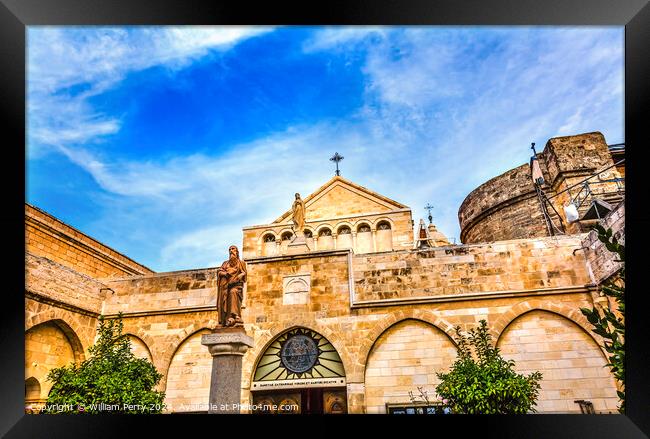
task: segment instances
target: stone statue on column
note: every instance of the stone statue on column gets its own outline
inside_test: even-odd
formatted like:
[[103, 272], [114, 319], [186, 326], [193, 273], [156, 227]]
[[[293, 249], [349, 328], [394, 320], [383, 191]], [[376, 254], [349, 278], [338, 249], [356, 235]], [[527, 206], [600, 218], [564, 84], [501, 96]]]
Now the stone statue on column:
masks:
[[229, 259], [222, 264], [217, 270], [217, 308], [219, 325], [209, 334], [202, 335], [201, 344], [207, 347], [213, 359], [212, 364], [208, 413], [241, 413], [242, 372], [242, 359], [247, 350], [253, 346], [253, 338], [246, 334], [241, 315], [244, 285], [247, 280], [247, 267], [245, 262], [239, 258], [239, 252], [236, 246], [232, 245], [229, 249]]
[[229, 259], [222, 264], [217, 271], [217, 280], [218, 294], [217, 298], [218, 320], [220, 326], [228, 327], [235, 326], [242, 326], [243, 322], [241, 315], [244, 283], [247, 281], [247, 269], [246, 264], [243, 260], [239, 259], [239, 253], [237, 247], [233, 245], [229, 247]]

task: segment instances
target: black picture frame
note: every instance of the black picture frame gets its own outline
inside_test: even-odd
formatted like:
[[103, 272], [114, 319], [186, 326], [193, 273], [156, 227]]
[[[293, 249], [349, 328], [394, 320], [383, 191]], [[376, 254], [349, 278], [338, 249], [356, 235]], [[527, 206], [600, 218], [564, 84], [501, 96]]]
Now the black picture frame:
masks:
[[[159, 0], [154, 2], [127, 0], [0, 0], [0, 56], [3, 61], [0, 106], [5, 127], [3, 183], [4, 205], [2, 220], [6, 251], [4, 269], [10, 280], [4, 291], [0, 337], [2, 353], [0, 432], [8, 437], [73, 437], [77, 436], [112, 437], [130, 434], [132, 428], [145, 426], [148, 436], [164, 435], [179, 425], [186, 435], [201, 427], [216, 435], [235, 434], [242, 437], [252, 424], [264, 423], [265, 427], [286, 422], [286, 418], [237, 418], [224, 415], [216, 421], [211, 416], [165, 415], [154, 418], [146, 416], [34, 416], [24, 415], [24, 295], [24, 279], [19, 252], [24, 249], [24, 218], [25, 168], [19, 164], [24, 163], [25, 123], [25, 45], [26, 25], [189, 24], [329, 24], [530, 25], [625, 25], [625, 119], [626, 171], [627, 321], [627, 415], [565, 415], [402, 417], [375, 416], [345, 417], [345, 421], [381, 428], [389, 422], [401, 426], [417, 424], [417, 430], [402, 430], [409, 434], [437, 435], [444, 428], [452, 428], [455, 436], [462, 436], [471, 428], [479, 429], [482, 437], [641, 438], [650, 433], [650, 387], [646, 371], [649, 358], [646, 342], [650, 319], [644, 318], [643, 293], [648, 294], [644, 279], [644, 254], [649, 245], [650, 218], [644, 172], [643, 148], [647, 149], [645, 128], [649, 102], [650, 8], [647, 0], [431, 0], [373, 1], [333, 0], [316, 4], [305, 2], [297, 4], [274, 2], [212, 2]], [[341, 417], [326, 420], [332, 432], [340, 427]], [[299, 424], [314, 423], [309, 419], [301, 419]]]

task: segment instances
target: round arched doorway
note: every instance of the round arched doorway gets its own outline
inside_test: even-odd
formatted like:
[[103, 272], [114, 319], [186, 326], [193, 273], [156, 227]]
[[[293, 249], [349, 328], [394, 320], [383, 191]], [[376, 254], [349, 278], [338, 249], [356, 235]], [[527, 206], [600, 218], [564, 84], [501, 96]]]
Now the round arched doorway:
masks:
[[347, 402], [345, 372], [341, 359], [333, 345], [319, 333], [306, 328], [295, 328], [283, 333], [271, 342], [259, 358], [253, 374], [251, 386], [253, 406], [252, 413], [281, 413], [324, 414], [347, 413]]

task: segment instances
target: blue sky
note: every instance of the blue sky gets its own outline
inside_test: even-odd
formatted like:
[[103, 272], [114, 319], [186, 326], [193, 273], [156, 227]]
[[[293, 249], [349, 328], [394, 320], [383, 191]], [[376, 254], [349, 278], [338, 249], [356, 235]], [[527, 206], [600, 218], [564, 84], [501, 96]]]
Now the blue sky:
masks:
[[423, 205], [434, 204], [434, 224], [451, 239], [459, 236], [457, 210], [467, 194], [483, 182], [529, 160], [531, 141], [541, 148], [549, 138], [600, 130], [609, 144], [624, 142], [624, 27], [231, 27], [28, 27], [26, 200], [158, 272], [215, 266], [227, 257], [228, 244], [241, 245], [243, 226], [268, 223], [290, 207], [295, 191], [306, 196], [334, 175], [329, 157], [336, 151], [345, 157], [340, 166], [344, 177], [410, 206], [416, 222], [427, 215]]

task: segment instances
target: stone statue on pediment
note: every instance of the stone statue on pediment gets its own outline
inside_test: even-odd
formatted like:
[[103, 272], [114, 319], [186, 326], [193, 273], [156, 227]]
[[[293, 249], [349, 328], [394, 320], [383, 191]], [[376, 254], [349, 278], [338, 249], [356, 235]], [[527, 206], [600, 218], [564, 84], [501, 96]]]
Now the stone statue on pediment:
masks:
[[292, 212], [293, 230], [296, 237], [302, 236], [304, 232], [305, 222], [305, 203], [301, 198], [299, 193], [295, 193], [295, 200], [292, 206]]

